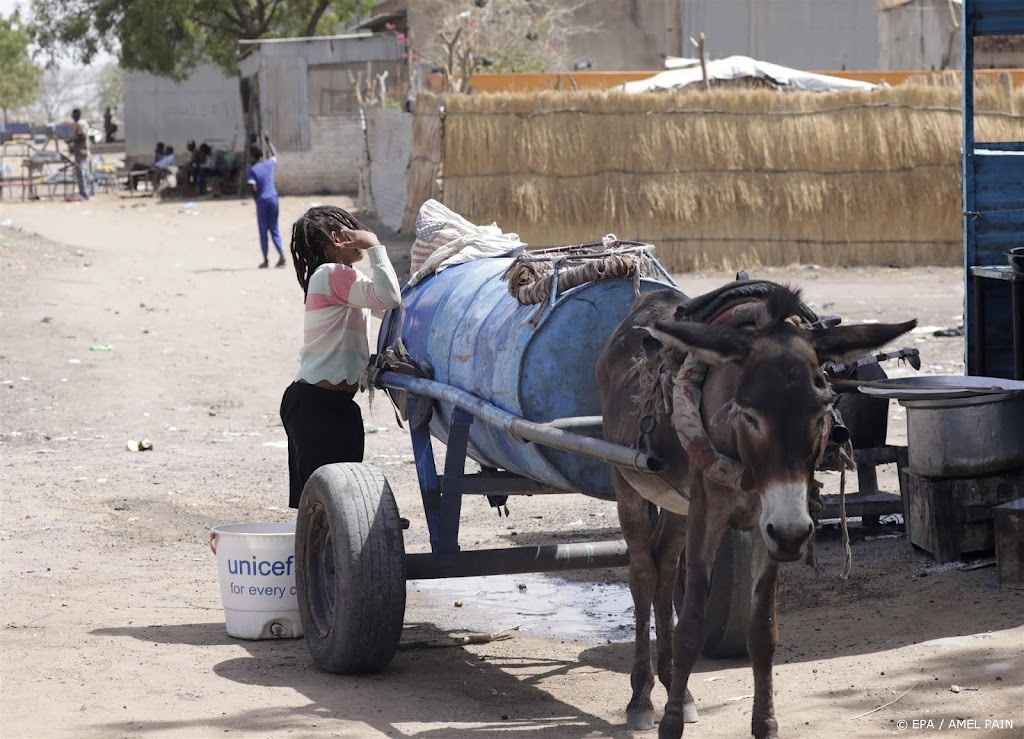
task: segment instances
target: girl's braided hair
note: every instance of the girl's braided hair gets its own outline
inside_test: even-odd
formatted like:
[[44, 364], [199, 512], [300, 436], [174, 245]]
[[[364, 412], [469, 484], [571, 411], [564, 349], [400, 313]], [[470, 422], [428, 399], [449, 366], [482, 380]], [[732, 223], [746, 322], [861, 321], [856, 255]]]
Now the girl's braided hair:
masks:
[[309, 279], [320, 265], [333, 261], [324, 247], [329, 243], [331, 232], [343, 229], [358, 230], [364, 229], [357, 219], [345, 210], [335, 206], [316, 206], [311, 208], [293, 224], [290, 248], [298, 281], [304, 292], [308, 292]]

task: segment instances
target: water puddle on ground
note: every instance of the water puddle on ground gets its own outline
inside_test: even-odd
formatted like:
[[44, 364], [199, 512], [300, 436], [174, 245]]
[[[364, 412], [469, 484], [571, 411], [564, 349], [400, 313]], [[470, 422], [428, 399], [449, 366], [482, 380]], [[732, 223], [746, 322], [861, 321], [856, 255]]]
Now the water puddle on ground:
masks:
[[521, 631], [538, 637], [577, 642], [628, 642], [633, 640], [634, 622], [632, 597], [626, 583], [602, 583], [570, 581], [559, 577], [539, 574], [525, 574], [410, 581], [407, 585], [410, 601], [405, 621], [430, 621], [443, 628], [492, 633], [519, 624]]

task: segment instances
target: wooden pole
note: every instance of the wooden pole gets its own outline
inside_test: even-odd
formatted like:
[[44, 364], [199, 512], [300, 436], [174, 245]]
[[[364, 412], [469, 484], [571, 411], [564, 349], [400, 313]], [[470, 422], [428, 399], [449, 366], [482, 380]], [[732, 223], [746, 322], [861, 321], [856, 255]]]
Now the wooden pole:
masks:
[[705, 90], [709, 90], [710, 88], [707, 71], [705, 51], [705, 32], [700, 32], [698, 40], [698, 50], [702, 74], [703, 80], [703, 85]]

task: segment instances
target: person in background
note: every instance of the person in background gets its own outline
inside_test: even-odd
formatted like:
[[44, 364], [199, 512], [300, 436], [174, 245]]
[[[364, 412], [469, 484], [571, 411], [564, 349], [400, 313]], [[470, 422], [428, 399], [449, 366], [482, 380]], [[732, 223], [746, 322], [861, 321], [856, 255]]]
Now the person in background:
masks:
[[[314, 471], [324, 464], [363, 461], [365, 433], [360, 407], [354, 400], [359, 381], [370, 359], [368, 332], [371, 314], [400, 307], [401, 291], [395, 271], [377, 237], [343, 209], [332, 206], [314, 206], [293, 224], [290, 248], [298, 281], [305, 294], [304, 338], [299, 357], [299, 372], [282, 396], [280, 415], [288, 438], [290, 491], [289, 507], [298, 508], [304, 486]], [[352, 266], [367, 256], [373, 279]]]
[[128, 170], [131, 172], [150, 170], [154, 168], [157, 162], [161, 160], [165, 155], [165, 144], [161, 141], [156, 144], [154, 152], [153, 164], [147, 164], [143, 162], [134, 162]]
[[271, 157], [264, 159], [262, 150], [255, 142], [249, 146], [249, 155], [253, 163], [248, 172], [247, 181], [255, 201], [260, 243], [263, 259], [260, 269], [269, 267], [268, 256], [268, 232], [278, 253], [277, 268], [286, 266], [279, 226], [279, 203], [275, 183], [276, 153], [268, 133], [264, 137]]
[[114, 140], [114, 133], [117, 131], [118, 127], [113, 121], [113, 115], [110, 107], [109, 106], [105, 109], [103, 118], [104, 124], [105, 139], [106, 143], [112, 143]]
[[195, 187], [198, 194], [198, 171], [203, 159], [203, 155], [194, 140], [188, 140], [186, 147], [189, 156], [189, 160], [182, 168], [182, 173], [184, 178], [184, 182]]
[[210, 177], [220, 175], [224, 173], [224, 169], [223, 164], [218, 156], [213, 151], [209, 144], [204, 142], [199, 148], [198, 159], [199, 163], [196, 169], [196, 181], [197, 191], [199, 195], [205, 194], [207, 190], [207, 184]]
[[154, 189], [158, 187], [161, 181], [169, 174], [176, 173], [174, 147], [167, 145], [163, 151], [163, 156], [156, 159], [149, 175]]
[[89, 132], [89, 125], [87, 121], [83, 120], [80, 109], [76, 108], [72, 111], [73, 126], [71, 138], [68, 142], [74, 158], [76, 179], [82, 200], [89, 200], [90, 196], [86, 185], [90, 151]]

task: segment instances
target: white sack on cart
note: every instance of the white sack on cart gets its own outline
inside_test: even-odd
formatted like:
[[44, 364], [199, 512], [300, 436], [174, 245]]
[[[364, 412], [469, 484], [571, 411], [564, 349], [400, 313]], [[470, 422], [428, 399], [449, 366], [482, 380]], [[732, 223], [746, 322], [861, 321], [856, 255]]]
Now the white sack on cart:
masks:
[[416, 239], [412, 247], [409, 286], [414, 286], [431, 274], [447, 267], [481, 258], [511, 256], [521, 252], [526, 246], [515, 233], [503, 233], [494, 222], [488, 226], [479, 226], [471, 223], [436, 200], [429, 199], [420, 207], [416, 222]]

